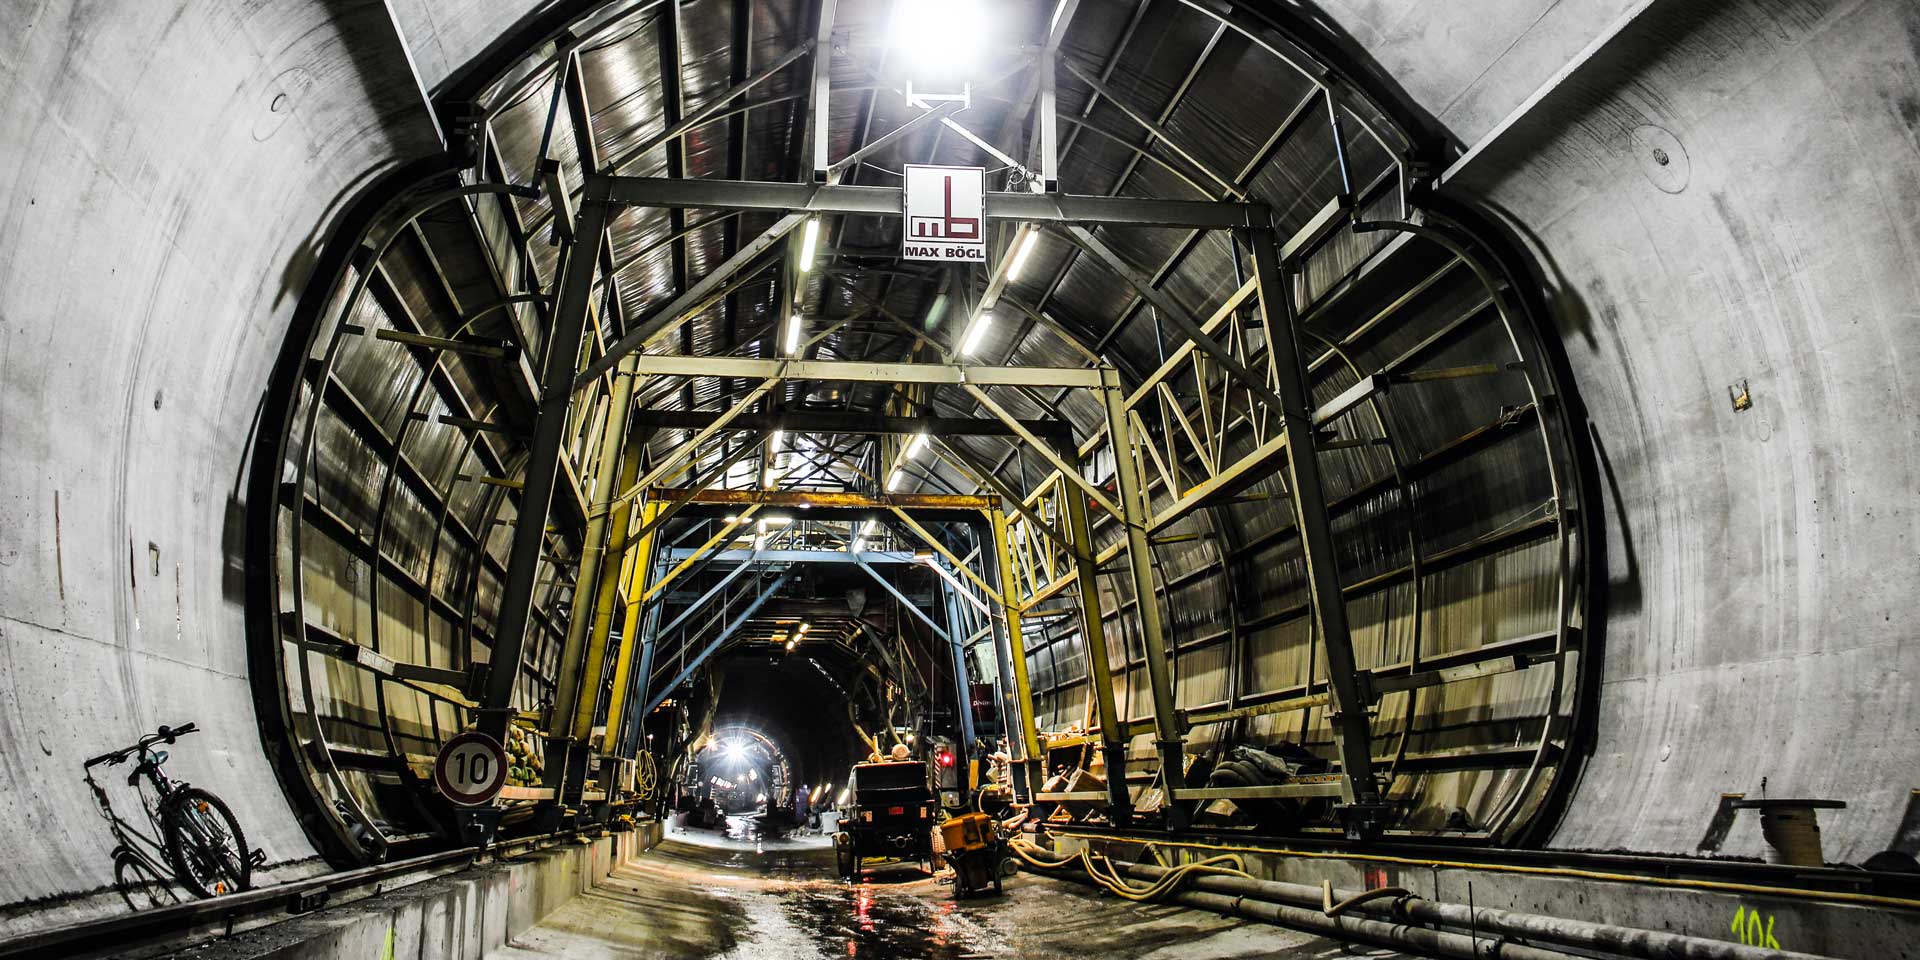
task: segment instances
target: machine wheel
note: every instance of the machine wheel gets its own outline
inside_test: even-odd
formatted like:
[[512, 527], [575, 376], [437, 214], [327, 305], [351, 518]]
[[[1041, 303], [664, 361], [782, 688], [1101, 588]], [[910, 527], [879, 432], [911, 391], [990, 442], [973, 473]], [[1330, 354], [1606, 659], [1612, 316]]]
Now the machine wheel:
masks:
[[855, 879], [858, 865], [858, 859], [855, 855], [851, 836], [847, 833], [841, 832], [834, 835], [834, 844], [837, 866], [840, 876], [849, 880]]

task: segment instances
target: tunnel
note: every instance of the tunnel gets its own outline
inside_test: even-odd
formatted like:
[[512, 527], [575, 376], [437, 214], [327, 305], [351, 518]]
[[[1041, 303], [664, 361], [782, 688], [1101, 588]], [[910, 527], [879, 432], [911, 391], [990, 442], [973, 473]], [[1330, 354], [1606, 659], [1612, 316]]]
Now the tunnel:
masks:
[[1920, 326], [1920, 5], [1908, 0], [1312, 0], [146, 0], [10, 0], [0, 46], [0, 823], [17, 842], [0, 882], [0, 957], [1302, 957], [1339, 951], [1471, 959], [1906, 957], [1920, 923], [1920, 444], [1910, 405]]

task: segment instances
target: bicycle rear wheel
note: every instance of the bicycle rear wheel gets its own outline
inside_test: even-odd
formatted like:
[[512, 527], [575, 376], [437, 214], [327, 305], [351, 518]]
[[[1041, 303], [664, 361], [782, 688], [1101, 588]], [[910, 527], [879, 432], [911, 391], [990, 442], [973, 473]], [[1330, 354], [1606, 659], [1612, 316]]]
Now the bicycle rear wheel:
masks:
[[248, 889], [252, 867], [244, 834], [237, 820], [222, 800], [205, 790], [190, 787], [174, 795], [167, 804], [164, 816], [168, 855], [180, 881], [200, 897], [207, 898]]

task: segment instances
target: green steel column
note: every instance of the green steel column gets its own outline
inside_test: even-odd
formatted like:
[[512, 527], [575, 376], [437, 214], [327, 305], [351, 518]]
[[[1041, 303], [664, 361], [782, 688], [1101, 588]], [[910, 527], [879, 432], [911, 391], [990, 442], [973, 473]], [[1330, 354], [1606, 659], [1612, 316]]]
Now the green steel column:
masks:
[[[1092, 546], [1086, 495], [1067, 480], [1062, 491], [1077, 572], [1076, 581], [1088, 669], [1088, 681], [1095, 699], [1106, 765], [1110, 820], [1117, 826], [1131, 819], [1131, 803], [1126, 784], [1126, 765], [1129, 736], [1116, 708], [1108, 647], [1101, 615], [1097, 582], [1098, 566]], [[1073, 456], [1069, 443], [1063, 456]]]
[[1326, 654], [1331, 701], [1328, 709], [1342, 764], [1344, 811], [1349, 836], [1377, 835], [1384, 812], [1372, 759], [1368, 704], [1361, 690], [1316, 453], [1306, 373], [1297, 348], [1291, 293], [1280, 267], [1273, 231], [1262, 229], [1246, 231], [1260, 308], [1263, 312], [1283, 407], [1281, 411], [1292, 505], [1306, 568], [1313, 617]]
[[530, 442], [517, 518], [509, 555], [479, 727], [494, 739], [504, 742], [524, 648], [538, 570], [541, 563], [553, 493], [557, 481], [582, 340], [593, 294], [593, 280], [609, 217], [608, 204], [587, 201], [578, 214], [562, 270], [553, 313], [554, 323], [544, 350], [539, 378], [540, 406]]
[[1147, 526], [1151, 518], [1151, 505], [1148, 499], [1117, 369], [1102, 369], [1104, 399], [1114, 460], [1118, 501], [1136, 599], [1136, 614], [1140, 624], [1152, 698], [1157, 749], [1161, 762], [1161, 773], [1169, 802], [1184, 783], [1183, 739], [1179, 716], [1176, 711], [1169, 656], [1164, 639], [1164, 625], [1155, 591]]

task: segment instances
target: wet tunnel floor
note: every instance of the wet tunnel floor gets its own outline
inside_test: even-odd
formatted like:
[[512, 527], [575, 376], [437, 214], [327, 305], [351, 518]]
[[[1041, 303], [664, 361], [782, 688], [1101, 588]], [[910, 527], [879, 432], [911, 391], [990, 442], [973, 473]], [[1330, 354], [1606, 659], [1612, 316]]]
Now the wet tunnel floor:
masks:
[[832, 852], [822, 838], [761, 843], [725, 838], [709, 831], [681, 831], [630, 863], [618, 866], [597, 888], [561, 907], [498, 954], [503, 957], [636, 958], [926, 958], [930, 959], [1126, 957], [1196, 960], [1354, 955], [1355, 947], [1291, 931], [1173, 906], [1138, 906], [1075, 884], [1021, 874], [1007, 881], [1004, 895], [954, 901], [951, 890], [914, 865], [872, 868], [859, 885], [835, 877]]

